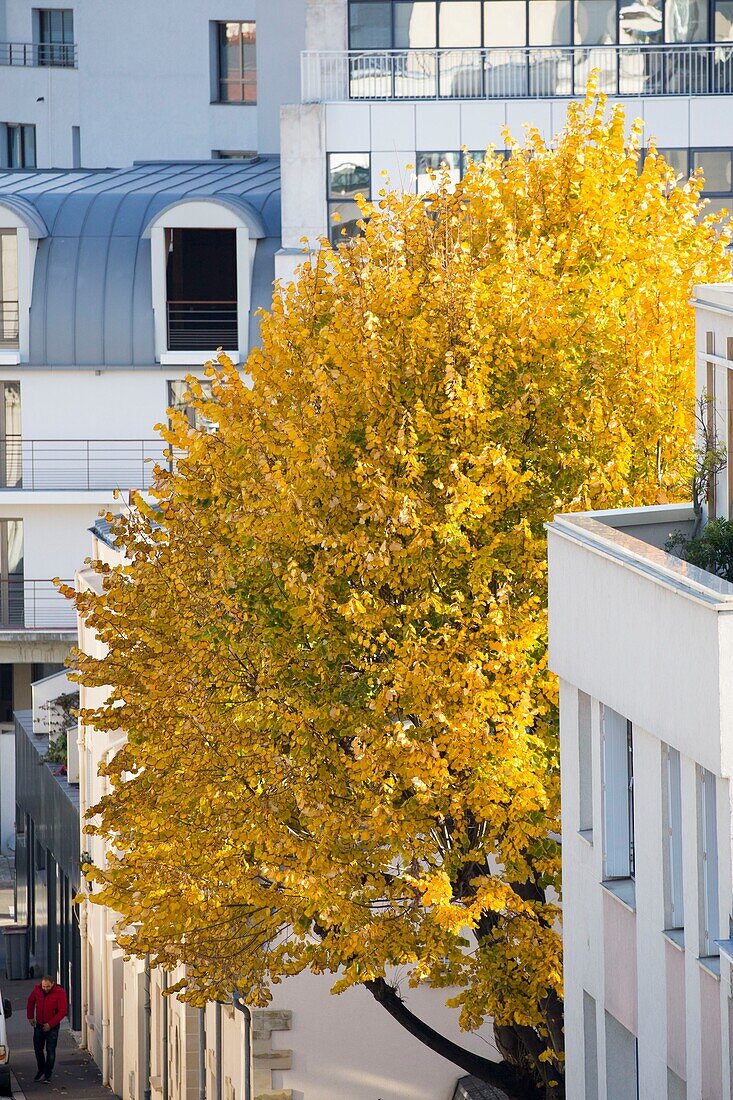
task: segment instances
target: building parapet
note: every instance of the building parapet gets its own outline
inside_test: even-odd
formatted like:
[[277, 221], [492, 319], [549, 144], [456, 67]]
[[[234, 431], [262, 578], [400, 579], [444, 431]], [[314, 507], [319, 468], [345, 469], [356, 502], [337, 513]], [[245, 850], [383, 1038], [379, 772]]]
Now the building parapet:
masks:
[[614, 560], [681, 594], [721, 610], [733, 611], [733, 584], [665, 551], [664, 546], [669, 536], [677, 532], [687, 535], [691, 533], [694, 521], [693, 507], [689, 504], [558, 515], [547, 527], [552, 533], [580, 544], [589, 550]]
[[613, 96], [685, 96], [733, 94], [733, 47], [729, 44], [698, 43], [679, 45], [612, 45], [576, 47], [513, 47], [380, 50], [302, 51], [302, 103], [338, 102], [366, 100], [482, 100], [571, 97], [584, 93], [591, 75], [596, 71], [599, 90]]

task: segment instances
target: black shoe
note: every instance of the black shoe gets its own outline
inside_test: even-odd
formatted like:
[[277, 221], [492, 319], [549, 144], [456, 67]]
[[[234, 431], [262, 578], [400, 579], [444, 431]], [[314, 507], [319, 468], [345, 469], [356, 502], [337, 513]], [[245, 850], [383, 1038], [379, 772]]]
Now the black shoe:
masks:
[[46, 1073], [44, 1076], [44, 1080], [47, 1082], [49, 1082], [51, 1078], [51, 1073]]
[[43, 1070], [39, 1070], [36, 1074], [33, 1081], [37, 1081], [41, 1080], [41, 1078], [45, 1076], [45, 1071]]

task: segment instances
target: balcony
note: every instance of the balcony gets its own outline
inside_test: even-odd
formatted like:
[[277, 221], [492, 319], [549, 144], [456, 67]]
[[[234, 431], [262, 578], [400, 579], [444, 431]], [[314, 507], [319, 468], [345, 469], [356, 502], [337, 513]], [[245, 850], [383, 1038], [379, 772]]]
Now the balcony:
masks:
[[198, 352], [214, 352], [219, 346], [225, 350], [238, 350], [237, 301], [167, 300], [167, 346], [169, 351]]
[[360, 101], [427, 100], [482, 100], [567, 97], [583, 94], [592, 71], [597, 70], [599, 89], [610, 95], [637, 96], [680, 96], [733, 94], [733, 44], [695, 44], [687, 45], [632, 45], [404, 50], [304, 51], [301, 56], [303, 103]]
[[0, 441], [0, 490], [85, 491], [123, 489], [148, 489], [152, 483], [154, 464], [168, 461], [164, 457], [165, 443], [160, 439], [80, 440], [27, 440], [15, 435]]
[[41, 67], [52, 67], [77, 68], [77, 47], [75, 43], [20, 43], [0, 42], [0, 66]]
[[19, 345], [19, 303], [15, 301], [0, 301], [0, 349], [17, 349]]
[[[0, 576], [0, 630], [74, 630], [76, 626], [76, 612], [74, 606], [60, 594], [52, 579], [29, 580], [21, 576]], [[74, 586], [71, 580], [62, 582]]]

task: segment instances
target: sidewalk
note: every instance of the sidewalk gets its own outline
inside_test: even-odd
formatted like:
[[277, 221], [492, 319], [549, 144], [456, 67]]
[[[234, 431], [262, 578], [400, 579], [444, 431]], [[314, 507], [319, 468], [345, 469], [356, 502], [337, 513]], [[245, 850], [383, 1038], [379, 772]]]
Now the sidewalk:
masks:
[[14, 1093], [15, 1100], [30, 1100], [34, 1097], [61, 1095], [71, 1100], [115, 1100], [113, 1092], [101, 1084], [101, 1073], [87, 1051], [80, 1050], [66, 1021], [62, 1024], [57, 1049], [55, 1070], [50, 1082], [33, 1082], [37, 1069], [32, 1043], [33, 1033], [26, 1015], [27, 998], [37, 981], [9, 981], [4, 979], [5, 967], [3, 925], [13, 922], [13, 869], [6, 857], [0, 856], [0, 981], [3, 996], [11, 1001], [13, 1013], [7, 1023], [9, 1043], [11, 1051], [11, 1067], [19, 1088]]

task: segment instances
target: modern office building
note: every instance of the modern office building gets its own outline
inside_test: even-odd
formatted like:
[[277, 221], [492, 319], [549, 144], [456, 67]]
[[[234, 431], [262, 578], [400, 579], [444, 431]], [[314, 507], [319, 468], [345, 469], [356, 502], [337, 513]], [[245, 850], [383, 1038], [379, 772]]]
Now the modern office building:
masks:
[[428, 170], [444, 163], [459, 177], [466, 151], [482, 153], [489, 143], [503, 149], [505, 125], [519, 138], [524, 124], [533, 124], [548, 140], [562, 127], [569, 99], [583, 94], [591, 72], [597, 70], [599, 87], [615, 102], [623, 102], [630, 118], [639, 117], [682, 174], [702, 166], [712, 207], [733, 206], [733, 5], [727, 0], [424, 0], [316, 0], [319, 17], [308, 19], [302, 66], [302, 103], [284, 107], [281, 140], [283, 171], [283, 248], [278, 269], [286, 276], [297, 262], [303, 236], [313, 242], [330, 230], [334, 211], [342, 215], [336, 233], [359, 218], [353, 195], [376, 196], [388, 176], [392, 186], [421, 189], [428, 185]]
[[[550, 665], [560, 678], [566, 1031], [568, 1100], [636, 1100], [640, 1097], [697, 1100], [731, 1098], [733, 1087], [733, 799], [733, 584], [664, 550], [669, 534], [693, 531], [693, 506], [661, 507], [559, 516], [549, 526]], [[699, 286], [696, 291], [698, 388], [714, 401], [718, 438], [728, 446], [729, 466], [719, 474], [705, 516], [733, 517], [733, 289], [729, 286]]]
[[303, 0], [239, 0], [235, 6], [218, 0], [127, 0], [123, 9], [107, 0], [73, 0], [62, 7], [43, 9], [28, 0], [2, 0], [0, 7], [0, 167], [94, 167], [125, 166], [136, 160], [170, 160], [241, 156], [252, 152], [277, 153], [279, 149], [279, 110], [281, 103], [298, 101], [299, 59], [305, 37], [305, 5]]

